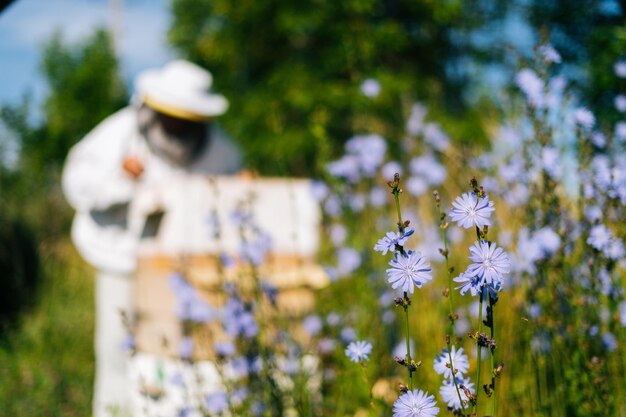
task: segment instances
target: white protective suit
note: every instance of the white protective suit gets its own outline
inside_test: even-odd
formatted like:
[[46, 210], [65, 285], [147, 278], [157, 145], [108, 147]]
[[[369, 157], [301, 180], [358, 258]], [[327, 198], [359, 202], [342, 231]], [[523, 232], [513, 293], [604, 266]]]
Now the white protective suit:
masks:
[[[213, 127], [210, 132], [211, 139], [196, 157], [187, 166], [175, 165], [153, 153], [139, 129], [136, 107], [127, 107], [109, 117], [100, 124], [71, 150], [66, 161], [62, 180], [63, 190], [68, 201], [77, 211], [72, 230], [72, 238], [78, 250], [85, 260], [98, 270], [96, 289], [96, 326], [95, 345], [97, 365], [94, 398], [94, 417], [125, 415], [128, 398], [127, 369], [127, 353], [123, 351], [123, 345], [128, 336], [127, 330], [122, 322], [120, 311], [127, 311], [132, 317], [133, 309], [133, 274], [136, 263], [135, 253], [139, 238], [137, 231], [129, 228], [128, 210], [137, 189], [190, 173], [230, 174], [236, 172], [240, 165], [240, 156], [235, 146]], [[144, 170], [141, 176], [135, 179], [123, 169], [123, 159], [130, 155], [137, 157], [142, 161]]]

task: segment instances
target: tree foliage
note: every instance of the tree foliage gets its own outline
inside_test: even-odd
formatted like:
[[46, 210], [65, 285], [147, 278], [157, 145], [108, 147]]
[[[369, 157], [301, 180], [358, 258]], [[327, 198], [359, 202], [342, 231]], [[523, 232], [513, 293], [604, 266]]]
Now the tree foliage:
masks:
[[570, 75], [589, 102], [584, 104], [589, 106], [598, 114], [603, 114], [613, 123], [622, 117], [614, 108], [613, 102], [616, 91], [624, 92], [626, 85], [614, 75], [613, 66], [617, 60], [626, 58], [624, 53], [626, 46], [626, 0], [587, 0], [576, 2], [576, 7], [572, 7], [572, 3], [566, 0], [534, 0], [527, 4], [529, 21], [534, 27], [545, 32], [550, 41], [570, 64]]
[[[328, 152], [333, 152], [354, 133], [377, 132], [391, 138], [400, 138], [405, 114], [415, 98], [427, 99], [435, 108], [437, 103], [449, 110], [462, 108], [460, 96], [463, 79], [456, 77], [450, 69], [450, 60], [463, 54], [452, 39], [473, 23], [472, 15], [462, 1], [368, 0], [349, 1], [311, 0], [296, 2], [281, 0], [232, 2], [227, 0], [174, 0], [173, 5], [173, 21], [170, 32], [170, 41], [184, 56], [210, 69], [215, 76], [217, 89], [229, 98], [232, 107], [222, 121], [231, 134], [242, 143], [250, 166], [268, 174], [309, 174], [315, 171], [315, 161]], [[383, 85], [380, 95], [373, 99], [366, 98], [358, 88], [368, 78], [375, 78]]]
[[43, 48], [42, 70], [50, 91], [45, 101], [42, 121], [38, 125], [30, 122], [29, 114], [32, 110], [28, 102], [14, 107], [5, 107], [2, 112], [4, 121], [12, 130], [16, 131], [21, 140], [21, 154], [23, 162], [30, 165], [28, 168], [41, 170], [52, 165], [60, 166], [72, 145], [104, 118], [123, 106], [127, 101], [125, 88], [119, 75], [117, 62], [108, 33], [103, 30], [97, 30], [93, 35], [77, 45], [68, 45], [64, 43], [61, 33], [57, 32]]
[[125, 89], [118, 74], [118, 67], [108, 34], [104, 30], [99, 30], [78, 45], [65, 45], [60, 33], [55, 34], [43, 50], [42, 70], [49, 88], [41, 119], [34, 121], [32, 101], [27, 97], [18, 105], [0, 107], [0, 119], [19, 144], [19, 158], [15, 166], [8, 167], [0, 163], [0, 271], [0, 284], [4, 288], [3, 307], [0, 311], [0, 329], [9, 326], [24, 308], [32, 305], [39, 276], [38, 249], [54, 240], [68, 236], [71, 212], [61, 193], [60, 178], [62, 164], [71, 146], [103, 119], [126, 103]]

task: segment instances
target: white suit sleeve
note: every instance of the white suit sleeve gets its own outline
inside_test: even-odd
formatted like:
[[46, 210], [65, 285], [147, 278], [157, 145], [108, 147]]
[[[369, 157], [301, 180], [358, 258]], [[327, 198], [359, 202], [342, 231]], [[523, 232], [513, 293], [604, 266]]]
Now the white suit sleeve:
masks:
[[68, 201], [77, 211], [104, 210], [114, 205], [130, 202], [134, 191], [135, 183], [122, 168], [122, 162], [127, 149], [134, 125], [134, 112], [128, 108], [109, 117], [72, 148], [66, 160], [63, 172], [62, 185], [64, 193]]

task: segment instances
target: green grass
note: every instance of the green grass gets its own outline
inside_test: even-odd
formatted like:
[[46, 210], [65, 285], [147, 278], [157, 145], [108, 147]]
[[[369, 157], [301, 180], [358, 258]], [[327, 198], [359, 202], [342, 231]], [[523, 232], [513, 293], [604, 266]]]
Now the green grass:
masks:
[[0, 416], [21, 417], [87, 416], [91, 414], [91, 402], [94, 368], [93, 339], [94, 306], [93, 297], [94, 285], [93, 274], [81, 260], [67, 239], [66, 240], [41, 249], [43, 274], [38, 296], [40, 300], [32, 310], [24, 315], [20, 325], [0, 339]]
[[[67, 239], [41, 249], [43, 273], [38, 302], [33, 310], [24, 315], [20, 326], [0, 338], [0, 416], [24, 417], [90, 416], [94, 365], [93, 345], [94, 289], [93, 273], [79, 257]], [[368, 363], [369, 382], [364, 382], [362, 370], [344, 360], [338, 362], [337, 379], [332, 392], [327, 393], [325, 415], [351, 415], [359, 409], [363, 415], [376, 415], [390, 407], [398, 381], [405, 380], [405, 375], [392, 361], [388, 353], [393, 346], [387, 340], [392, 329], [380, 325], [373, 315], [377, 301], [365, 285], [365, 276], [358, 281], [341, 281], [323, 292], [319, 303], [322, 310], [334, 310], [343, 304], [355, 304], [361, 308], [355, 325], [361, 337], [374, 342], [377, 360]], [[523, 337], [529, 322], [521, 319], [517, 309], [523, 302], [523, 289], [503, 293], [497, 312], [499, 346], [497, 357], [505, 362], [505, 372], [499, 382], [498, 415], [545, 416], [565, 415], [562, 403], [549, 401], [550, 407], [537, 406], [538, 396], [533, 378], [549, 377], [538, 371]], [[416, 342], [416, 360], [423, 360], [424, 364], [416, 374], [416, 385], [435, 394], [442, 379], [432, 371], [432, 360], [444, 345], [447, 309], [440, 291], [446, 284], [440, 277], [414, 297], [411, 313], [412, 336]], [[606, 384], [610, 394], [616, 396], [618, 410], [615, 415], [623, 415], [625, 402], [618, 399], [623, 391], [612, 391], [623, 383], [624, 373], [619, 359], [626, 354], [624, 339], [622, 334], [619, 350], [608, 357]], [[370, 409], [368, 395], [370, 388], [382, 376], [391, 383], [391, 399]], [[479, 415], [488, 415], [491, 410], [491, 401], [483, 396]], [[565, 358], [538, 358], [542, 360], [552, 360], [559, 363]], [[458, 304], [465, 304], [468, 300], [455, 297]], [[469, 348], [472, 342], [465, 338], [464, 347]], [[583, 376], [586, 371], [581, 366], [577, 371]], [[435, 269], [441, 272], [441, 266], [437, 264]], [[472, 378], [475, 364], [472, 359]], [[441, 415], [452, 415], [443, 410]]]

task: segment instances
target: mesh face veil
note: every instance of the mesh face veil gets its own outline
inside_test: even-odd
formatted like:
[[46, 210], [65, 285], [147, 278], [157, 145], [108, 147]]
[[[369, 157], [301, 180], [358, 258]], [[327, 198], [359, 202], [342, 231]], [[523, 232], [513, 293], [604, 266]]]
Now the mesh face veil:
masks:
[[193, 161], [202, 151], [210, 139], [209, 134], [209, 123], [189, 121], [164, 114], [144, 105], [139, 109], [138, 116], [139, 129], [146, 139], [149, 146], [155, 154], [176, 165], [184, 165]]

